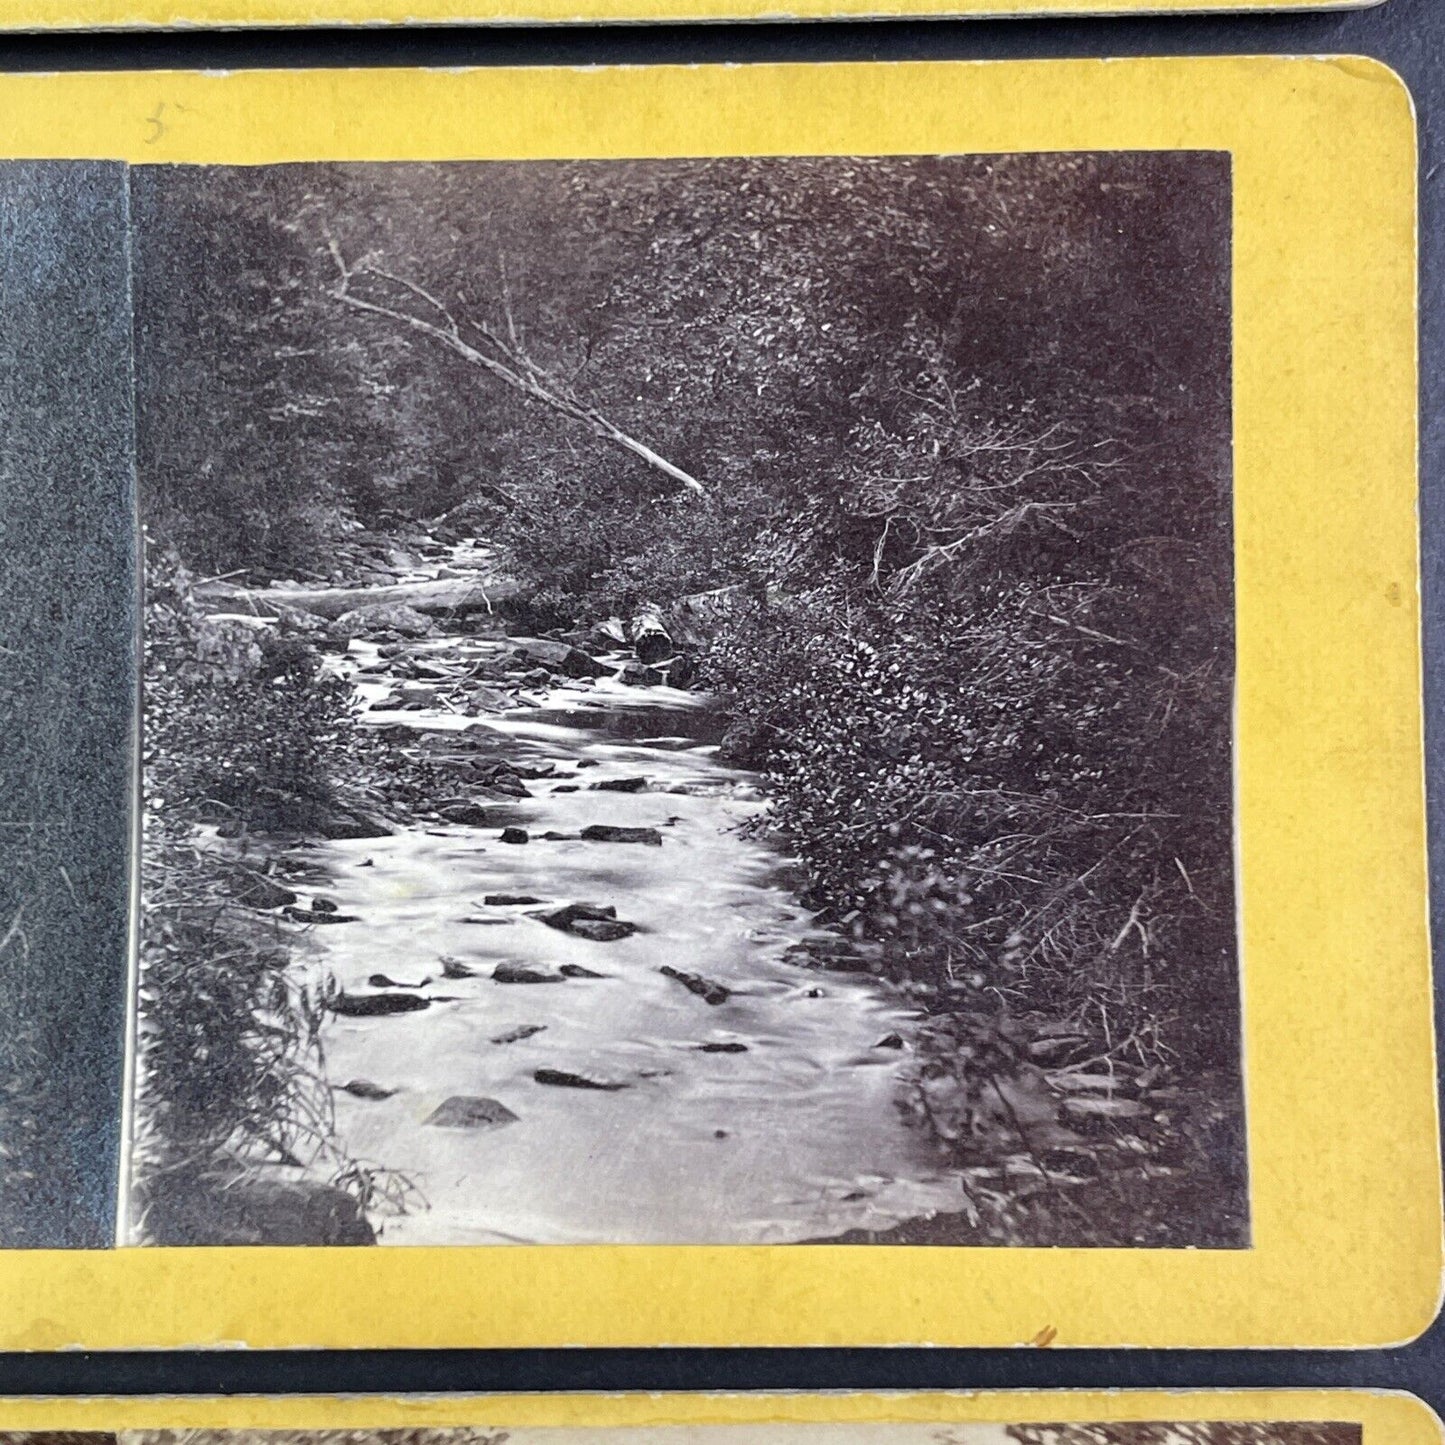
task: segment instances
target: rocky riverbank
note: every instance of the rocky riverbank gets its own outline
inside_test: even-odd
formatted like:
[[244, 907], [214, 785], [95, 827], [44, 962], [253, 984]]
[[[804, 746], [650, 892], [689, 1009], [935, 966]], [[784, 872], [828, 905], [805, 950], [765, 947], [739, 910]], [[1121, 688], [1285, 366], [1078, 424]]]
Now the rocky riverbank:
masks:
[[[706, 697], [675, 684], [691, 680], [688, 653], [629, 645], [620, 622], [560, 637], [531, 635], [501, 610], [441, 618], [381, 600], [329, 617], [298, 611], [287, 584], [268, 589], [258, 622], [326, 650], [329, 669], [353, 686], [368, 738], [387, 766], [352, 782], [328, 817], [302, 810], [266, 837], [245, 839], [249, 905], [267, 911], [313, 978], [326, 980], [323, 1039], [340, 1143], [381, 1189], [365, 1200], [382, 1242], [800, 1240], [822, 1228], [889, 1225], [953, 1196], [948, 1173], [896, 1108], [897, 1044], [917, 1010], [868, 973], [831, 976], [816, 966], [830, 939], [795, 898], [789, 861], [748, 829], [765, 806], [755, 778], [716, 759], [725, 724]], [[432, 544], [394, 583], [459, 580], [492, 590], [491, 557], [473, 544]]]
[[[725, 761], [725, 721], [692, 684], [694, 661], [657, 616], [537, 637], [486, 545], [413, 529], [404, 539], [361, 538], [325, 586], [290, 578], [262, 590], [211, 589], [211, 606], [327, 655], [326, 671], [352, 688], [373, 762], [326, 801], [284, 795], [247, 830], [222, 824], [219, 846], [236, 848], [235, 903], [276, 930], [316, 989], [336, 1136], [351, 1166], [334, 1181], [296, 1161], [264, 1164], [198, 1207], [213, 1217], [182, 1222], [180, 1234], [236, 1243], [803, 1242], [1171, 1244], [1174, 1212], [1165, 1202], [1209, 1177], [1212, 1129], [1237, 1153], [1239, 1122], [1157, 1068], [1063, 1020], [979, 1018], [937, 982], [892, 982], [880, 951], [818, 924], [796, 895], [797, 869], [751, 826], [767, 806], [754, 776]], [[1217, 1208], [1221, 1244], [1243, 1228], [1243, 1181]]]

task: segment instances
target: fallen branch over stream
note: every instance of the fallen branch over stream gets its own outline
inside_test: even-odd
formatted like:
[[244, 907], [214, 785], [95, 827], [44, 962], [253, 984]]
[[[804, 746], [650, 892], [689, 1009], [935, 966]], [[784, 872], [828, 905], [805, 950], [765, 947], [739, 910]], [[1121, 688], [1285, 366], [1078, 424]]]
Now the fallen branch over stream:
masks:
[[[473, 319], [466, 323], [476, 339], [490, 351], [463, 338], [462, 323], [438, 298], [413, 281], [381, 269], [369, 256], [353, 264], [346, 263], [335, 240], [329, 240], [329, 251], [340, 273], [340, 282], [330, 291], [334, 299], [345, 306], [390, 320], [435, 340], [469, 364], [493, 376], [526, 397], [586, 426], [596, 435], [641, 459], [646, 465], [698, 495], [707, 495], [701, 481], [626, 431], [592, 405], [577, 397], [567, 384], [548, 374], [522, 349], [518, 331], [508, 310], [506, 338], [487, 324]], [[353, 287], [355, 280], [369, 277], [401, 288], [436, 313], [437, 320], [357, 294]]]
[[334, 620], [353, 610], [380, 605], [403, 605], [427, 615], [462, 615], [493, 611], [497, 605], [515, 601], [521, 594], [521, 585], [510, 581], [489, 581], [485, 586], [472, 578], [454, 578], [364, 587], [346, 587], [299, 589], [245, 589], [212, 584], [195, 589], [208, 607], [249, 612], [261, 617], [274, 617], [285, 607]]

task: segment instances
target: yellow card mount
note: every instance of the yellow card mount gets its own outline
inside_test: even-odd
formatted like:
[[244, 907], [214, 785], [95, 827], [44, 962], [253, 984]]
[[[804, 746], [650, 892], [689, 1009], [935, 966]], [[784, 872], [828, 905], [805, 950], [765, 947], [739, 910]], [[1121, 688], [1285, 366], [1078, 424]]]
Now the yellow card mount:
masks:
[[877, 1394], [556, 1394], [410, 1397], [170, 1398], [0, 1400], [0, 1428], [15, 1445], [44, 1445], [62, 1431], [79, 1445], [168, 1445], [178, 1438], [203, 1445], [382, 1445], [403, 1437], [420, 1445], [693, 1445], [970, 1445], [1442, 1445], [1441, 1422], [1421, 1400], [1398, 1392], [1262, 1391], [901, 1393]]
[[[1439, 1300], [1441, 1213], [1425, 886], [1416, 521], [1415, 140], [1410, 98], [1390, 71], [1361, 59], [1226, 58], [954, 64], [0, 76], [0, 215], [8, 216], [6, 365], [34, 508], [113, 486], [115, 534], [130, 537], [129, 478], [139, 493], [145, 582], [136, 954], [43, 968], [40, 901], [3, 936], [24, 1008], [8, 1012], [0, 1348], [885, 1345], [1373, 1346], [1417, 1335]], [[67, 1081], [114, 1069], [114, 1111], [78, 1136]]]

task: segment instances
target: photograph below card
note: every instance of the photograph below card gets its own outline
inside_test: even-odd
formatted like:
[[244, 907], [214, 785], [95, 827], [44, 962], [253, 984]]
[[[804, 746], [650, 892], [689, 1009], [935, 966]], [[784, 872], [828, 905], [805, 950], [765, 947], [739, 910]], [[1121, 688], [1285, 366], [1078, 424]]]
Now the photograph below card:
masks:
[[0, 1402], [0, 1420], [25, 1420], [26, 1428], [0, 1430], [5, 1445], [1441, 1445], [1440, 1424], [1420, 1401], [1408, 1396], [1319, 1392], [1301, 1393], [1041, 1393], [962, 1396], [939, 1394], [505, 1396], [416, 1399], [171, 1400]]

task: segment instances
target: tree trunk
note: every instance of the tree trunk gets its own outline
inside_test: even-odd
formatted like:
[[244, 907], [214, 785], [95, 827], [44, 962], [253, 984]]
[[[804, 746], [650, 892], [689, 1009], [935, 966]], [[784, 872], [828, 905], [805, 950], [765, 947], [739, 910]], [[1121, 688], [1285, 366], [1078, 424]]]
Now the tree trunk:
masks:
[[646, 665], [651, 665], [674, 655], [676, 651], [672, 638], [660, 614], [654, 609], [648, 609], [636, 615], [630, 623], [627, 630], [628, 636], [640, 661]]

